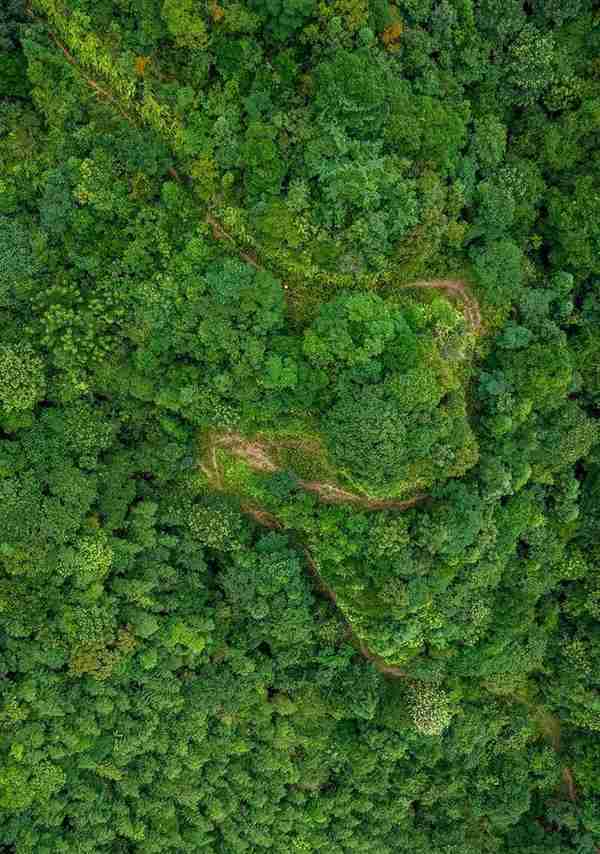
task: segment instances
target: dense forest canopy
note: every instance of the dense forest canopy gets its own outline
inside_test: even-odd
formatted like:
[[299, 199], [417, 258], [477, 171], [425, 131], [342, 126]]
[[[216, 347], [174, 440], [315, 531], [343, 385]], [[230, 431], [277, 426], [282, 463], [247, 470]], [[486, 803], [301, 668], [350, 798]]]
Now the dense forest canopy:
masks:
[[7, 854], [291, 854], [597, 854], [600, 844], [600, 14], [594, 0], [24, 0], [4, 0], [0, 10], [0, 849]]

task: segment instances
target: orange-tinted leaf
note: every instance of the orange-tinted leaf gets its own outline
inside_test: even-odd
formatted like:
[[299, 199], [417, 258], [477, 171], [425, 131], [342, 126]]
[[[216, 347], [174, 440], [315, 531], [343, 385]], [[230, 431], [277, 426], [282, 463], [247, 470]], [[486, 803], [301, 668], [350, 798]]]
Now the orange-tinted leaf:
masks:
[[223, 9], [217, 2], [213, 2], [210, 8], [212, 17], [215, 22], [221, 21], [225, 14]]
[[385, 29], [381, 35], [381, 39], [384, 45], [389, 45], [398, 41], [404, 29], [402, 22], [396, 21]]
[[151, 62], [151, 57], [141, 56], [136, 58], [135, 67], [136, 73], [140, 76], [144, 76], [147, 65]]

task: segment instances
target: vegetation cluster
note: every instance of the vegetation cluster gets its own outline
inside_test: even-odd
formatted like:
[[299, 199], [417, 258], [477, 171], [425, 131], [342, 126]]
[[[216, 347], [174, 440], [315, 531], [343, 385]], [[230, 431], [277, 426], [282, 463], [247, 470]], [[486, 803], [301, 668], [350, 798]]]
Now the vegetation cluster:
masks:
[[0, 852], [10, 854], [597, 854], [600, 836], [600, 15], [592, 0], [68, 0], [5, 0], [0, 5]]

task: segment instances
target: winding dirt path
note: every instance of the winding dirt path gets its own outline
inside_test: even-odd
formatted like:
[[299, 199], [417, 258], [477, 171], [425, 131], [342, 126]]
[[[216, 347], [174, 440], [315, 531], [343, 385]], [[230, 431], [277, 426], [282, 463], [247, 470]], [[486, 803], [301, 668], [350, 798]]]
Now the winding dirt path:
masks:
[[[230, 448], [233, 454], [244, 459], [256, 470], [273, 472], [279, 469], [269, 457], [266, 449], [258, 442], [249, 442], [237, 434], [227, 434], [209, 448], [209, 460], [201, 465], [202, 469], [218, 488], [222, 488], [222, 480], [216, 455], [217, 444]], [[385, 509], [407, 509], [426, 499], [428, 495], [418, 495], [404, 501], [396, 499], [371, 499], [346, 491], [336, 485], [322, 482], [300, 480], [301, 487], [318, 495], [321, 501], [332, 503], [350, 502], [370, 510]], [[400, 668], [387, 664], [385, 660], [370, 650], [357, 636], [340, 608], [335, 591], [325, 583], [318, 572], [318, 568], [308, 548], [303, 547], [307, 568], [321, 593], [330, 600], [346, 625], [347, 637], [363, 658], [371, 663], [385, 676], [396, 678], [407, 678], [407, 674]], [[458, 279], [419, 280], [405, 285], [401, 289], [438, 289], [461, 300], [466, 321], [477, 336], [483, 333], [483, 324], [479, 303], [469, 290], [465, 281]], [[72, 54], [52, 30], [47, 29], [48, 36], [63, 54], [67, 61], [94, 92], [97, 97], [112, 103], [124, 119], [135, 125], [137, 120], [122, 107], [117, 98], [112, 92], [87, 75]], [[204, 221], [212, 227], [213, 237], [218, 240], [227, 240], [241, 259], [258, 270], [265, 270], [254, 253], [245, 252], [238, 247], [235, 238], [229, 234], [212, 214], [206, 212]], [[271, 529], [283, 529], [283, 525], [271, 514], [256, 507], [242, 506], [242, 510], [259, 524]], [[562, 779], [572, 803], [578, 799], [572, 771], [569, 767], [563, 767]], [[175, 168], [171, 167], [168, 171], [177, 181], [183, 181]], [[41, 22], [28, 3], [26, 10], [30, 17]], [[284, 284], [284, 289], [288, 291], [288, 285]], [[600, 847], [595, 850], [600, 854]]]
[[388, 664], [385, 660], [369, 649], [363, 641], [359, 639], [340, 607], [338, 603], [335, 591], [326, 584], [319, 573], [317, 565], [308, 548], [304, 547], [304, 552], [308, 570], [320, 591], [330, 600], [343, 620], [346, 626], [347, 638], [362, 656], [374, 665], [378, 671], [385, 675], [397, 678], [407, 678], [407, 674], [399, 668]]
[[68, 63], [73, 67], [89, 88], [93, 90], [97, 97], [111, 102], [122, 116], [133, 125], [137, 124], [135, 118], [123, 109], [117, 98], [108, 87], [103, 87], [94, 79], [87, 75], [73, 55], [53, 31], [49, 27], [45, 21], [33, 11], [30, 4], [27, 4], [25, 11], [33, 20], [45, 26], [49, 38], [62, 52]]
[[[465, 281], [458, 279], [434, 279], [430, 280], [419, 280], [402, 286], [402, 289], [433, 289], [442, 290], [461, 299], [466, 320], [476, 334], [480, 334], [483, 327], [480, 307], [477, 301], [469, 291]], [[48, 36], [63, 54], [69, 63], [98, 97], [111, 102], [123, 117], [132, 124], [137, 125], [135, 117], [125, 110], [109, 87], [100, 85], [97, 81], [87, 75], [73, 55], [53, 31], [47, 26]], [[256, 254], [247, 252], [239, 248], [235, 239], [210, 212], [206, 212], [204, 219], [211, 227], [215, 240], [225, 240], [231, 244], [238, 257], [258, 270], [265, 271], [266, 269], [260, 262]], [[40, 23], [46, 23], [32, 11], [31, 4], [27, 4], [26, 10], [29, 16]], [[174, 167], [170, 167], [168, 171], [177, 181], [182, 182], [182, 178]], [[288, 290], [288, 286], [284, 283], [283, 288]]]
[[[469, 291], [465, 281], [458, 279], [434, 279], [430, 280], [419, 280], [402, 286], [402, 289], [434, 289], [446, 291], [450, 295], [456, 296], [462, 301], [465, 318], [475, 334], [481, 334], [483, 327], [480, 307], [477, 301]], [[47, 28], [48, 36], [63, 54], [68, 62], [95, 93], [97, 97], [111, 102], [122, 116], [133, 125], [137, 124], [136, 118], [124, 109], [115, 95], [107, 86], [102, 86], [95, 80], [87, 75], [73, 55], [52, 30]], [[204, 221], [211, 227], [214, 239], [225, 240], [231, 244], [238, 257], [258, 270], [266, 271], [255, 252], [249, 253], [239, 248], [235, 239], [210, 212], [205, 212]], [[174, 167], [170, 167], [168, 171], [178, 182], [184, 181]], [[38, 17], [28, 4], [27, 12], [33, 19], [42, 23], [42, 19]], [[289, 286], [283, 283], [284, 290], [289, 290]]]
[[[442, 279], [418, 280], [401, 286], [401, 290], [415, 289], [444, 290], [448, 295], [457, 298], [461, 302], [465, 319], [473, 332], [477, 335], [483, 334], [483, 324], [480, 306], [477, 300], [470, 291], [466, 282], [460, 279]], [[258, 270], [266, 271], [265, 267], [260, 263], [255, 253], [250, 254], [240, 249], [234, 237], [226, 231], [218, 220], [212, 214], [207, 213], [204, 220], [211, 226], [213, 235], [216, 240], [225, 240], [230, 243], [240, 259], [244, 260]], [[289, 289], [287, 284], [282, 284], [285, 290]]]
[[[267, 449], [257, 441], [248, 441], [239, 434], [231, 433], [222, 436], [211, 443], [205, 460], [200, 467], [217, 488], [222, 488], [222, 478], [216, 454], [217, 446], [226, 447], [235, 455], [244, 459], [256, 470], [267, 472], [279, 471], [278, 467], [268, 455]], [[428, 496], [416, 496], [406, 501], [391, 499], [375, 500], [351, 493], [333, 484], [311, 481], [298, 481], [301, 487], [318, 495], [322, 501], [332, 503], [351, 502], [369, 509], [405, 509], [413, 506]], [[304, 552], [308, 569], [319, 589], [332, 603], [345, 623], [348, 638], [360, 654], [369, 661], [384, 675], [403, 678], [407, 675], [398, 668], [389, 665], [380, 657], [374, 653], [358, 638], [338, 605], [336, 594], [320, 577], [317, 566], [306, 546]], [[68, 62], [97, 96], [112, 103], [123, 117], [132, 124], [136, 124], [134, 117], [125, 111], [111, 91], [101, 86], [84, 72], [75, 58], [52, 30], [47, 29], [49, 37], [63, 54]], [[265, 271], [255, 255], [245, 252], [239, 248], [233, 236], [229, 234], [212, 214], [206, 212], [205, 221], [211, 226], [214, 238], [230, 242], [240, 258], [258, 270]], [[283, 529], [282, 524], [271, 514], [256, 507], [242, 506], [242, 510], [259, 524], [271, 529]], [[172, 166], [168, 171], [178, 182], [182, 180], [176, 169]], [[28, 6], [27, 11], [31, 17], [41, 21]]]
[[[274, 473], [282, 470], [269, 455], [268, 443], [261, 443], [260, 439], [248, 440], [239, 433], [231, 432], [212, 438], [205, 459], [201, 466], [203, 472], [219, 486], [222, 481], [216, 456], [217, 447], [225, 448], [234, 456], [245, 461], [253, 470], [268, 473]], [[299, 479], [298, 484], [300, 488], [317, 495], [322, 502], [331, 504], [348, 503], [367, 510], [382, 510], [387, 509], [406, 510], [427, 499], [428, 494], [419, 494], [408, 499], [386, 498], [380, 499], [372, 498], [348, 491], [332, 483]]]
[[[216, 455], [217, 447], [227, 448], [229, 452], [246, 462], [256, 471], [273, 473], [280, 470], [269, 454], [268, 444], [257, 439], [249, 440], [240, 434], [233, 432], [214, 438], [209, 451], [210, 464], [203, 464], [202, 469], [213, 478], [218, 486], [222, 483]], [[299, 487], [316, 494], [323, 503], [350, 503], [368, 510], [379, 510], [388, 509], [405, 510], [427, 499], [428, 495], [420, 494], [404, 500], [394, 498], [384, 499], [374, 499], [351, 492], [329, 482], [298, 480]], [[384, 676], [395, 678], [407, 678], [407, 673], [398, 667], [388, 664], [383, 658], [372, 651], [356, 634], [339, 605], [335, 591], [326, 584], [320, 575], [317, 565], [308, 548], [303, 547], [307, 568], [319, 590], [334, 606], [346, 625], [347, 638], [363, 658], [371, 663]], [[419, 280], [403, 287], [406, 288], [443, 290], [462, 301], [465, 318], [475, 334], [481, 334], [483, 327], [480, 309], [476, 300], [469, 292], [465, 282], [457, 279]], [[283, 530], [282, 526], [275, 516], [259, 508], [246, 506], [241, 508], [259, 524], [271, 529]], [[225, 231], [214, 217], [207, 215], [206, 220], [212, 227], [215, 238], [227, 240], [236, 246], [234, 238]], [[254, 258], [236, 248], [239, 256], [257, 269], [264, 269]], [[564, 774], [571, 798], [573, 793], [572, 778]]]
[[[216, 453], [218, 447], [225, 448], [233, 455], [247, 462], [253, 470], [271, 473], [282, 470], [269, 455], [268, 445], [262, 443], [257, 439], [249, 440], [238, 433], [232, 432], [212, 437], [205, 455], [201, 468], [218, 488], [222, 488], [222, 478], [219, 468]], [[407, 674], [399, 668], [386, 662], [383, 658], [372, 651], [357, 635], [339, 605], [335, 591], [325, 583], [319, 572], [317, 564], [308, 547], [302, 546], [306, 566], [318, 589], [333, 605], [345, 624], [347, 638], [361, 656], [374, 665], [377, 670], [386, 676], [396, 678], [406, 678]], [[426, 499], [428, 495], [419, 495], [407, 500], [391, 499], [373, 499], [352, 493], [333, 484], [324, 482], [298, 480], [300, 487], [318, 495], [321, 501], [328, 503], [351, 503], [369, 510], [390, 509], [405, 510]], [[241, 510], [258, 524], [271, 530], [284, 530], [283, 524], [271, 513], [250, 504], [242, 504]]]
[[[363, 658], [373, 664], [378, 671], [384, 675], [394, 678], [408, 678], [408, 674], [399, 667], [388, 664], [383, 658], [372, 651], [355, 633], [352, 626], [344, 614], [338, 602], [336, 593], [330, 586], [325, 583], [319, 572], [318, 567], [308, 547], [303, 546], [302, 550], [305, 557], [307, 570], [313, 579], [316, 587], [321, 594], [331, 602], [344, 623], [346, 638]], [[272, 514], [250, 505], [242, 505], [241, 510], [259, 524], [271, 530], [285, 530], [283, 524]]]
[[483, 325], [480, 307], [478, 302], [470, 292], [465, 281], [457, 279], [434, 279], [430, 280], [418, 280], [409, 284], [402, 286], [402, 290], [409, 289], [434, 289], [446, 291], [449, 294], [459, 298], [462, 302], [464, 315], [473, 332], [478, 335], [482, 333], [483, 329]]
[[[457, 298], [461, 302], [465, 319], [473, 332], [477, 335], [482, 334], [483, 330], [482, 316], [479, 304], [475, 297], [470, 293], [467, 283], [462, 279], [443, 279], [419, 280], [401, 286], [400, 290], [417, 289], [431, 289], [444, 291], [449, 295]], [[249, 254], [238, 247], [234, 237], [226, 231], [216, 218], [208, 212], [205, 217], [205, 221], [211, 226], [213, 235], [216, 240], [225, 240], [230, 243], [240, 259], [253, 266], [257, 270], [266, 271], [265, 267], [260, 263], [255, 253]], [[288, 284], [283, 283], [284, 290], [289, 290]]]
[[227, 232], [216, 218], [208, 212], [205, 217], [205, 221], [211, 226], [213, 235], [216, 240], [226, 240], [231, 243], [240, 258], [258, 270], [265, 272], [266, 270], [259, 262], [256, 255], [247, 253], [242, 250], [238, 247], [234, 237]]

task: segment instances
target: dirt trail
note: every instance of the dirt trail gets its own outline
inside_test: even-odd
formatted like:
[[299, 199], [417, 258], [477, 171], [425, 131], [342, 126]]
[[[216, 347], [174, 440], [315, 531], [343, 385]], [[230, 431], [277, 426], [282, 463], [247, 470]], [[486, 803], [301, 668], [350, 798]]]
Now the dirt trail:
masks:
[[217, 240], [227, 240], [232, 244], [240, 258], [245, 261], [256, 269], [264, 272], [265, 268], [259, 263], [256, 255], [247, 253], [242, 250], [238, 247], [234, 237], [227, 232], [215, 217], [208, 212], [205, 217], [205, 221], [212, 227], [213, 237]]
[[[480, 307], [478, 302], [470, 292], [465, 281], [460, 279], [447, 279], [418, 280], [401, 286], [401, 290], [410, 289], [429, 289], [442, 290], [459, 299], [462, 303], [465, 319], [475, 334], [480, 335], [483, 330], [483, 325]], [[249, 254], [238, 247], [234, 237], [228, 233], [213, 215], [207, 213], [205, 219], [212, 229], [214, 238], [218, 240], [227, 240], [232, 246], [240, 258], [259, 270], [266, 271], [265, 267], [261, 265], [255, 253]], [[284, 289], [288, 291], [288, 284], [283, 284]]]
[[257, 439], [251, 441], [246, 439], [238, 433], [227, 433], [216, 439], [215, 443], [217, 447], [223, 447], [228, 449], [233, 455], [244, 459], [255, 471], [270, 472], [276, 472], [279, 468], [269, 457], [265, 448]]
[[[478, 302], [469, 292], [465, 281], [457, 279], [435, 279], [431, 280], [420, 280], [404, 285], [401, 289], [432, 289], [443, 290], [461, 299], [466, 320], [476, 334], [481, 334], [483, 327], [481, 313]], [[124, 118], [132, 124], [137, 125], [136, 119], [122, 107], [117, 98], [109, 88], [99, 85], [97, 81], [87, 75], [69, 50], [51, 29], [47, 28], [48, 36], [62, 52], [66, 59], [98, 97], [110, 101]], [[210, 225], [215, 239], [228, 241], [240, 258], [258, 270], [265, 271], [265, 267], [260, 263], [256, 254], [247, 252], [239, 248], [235, 239], [209, 211], [205, 215], [205, 222]], [[177, 180], [181, 182], [182, 178], [174, 167], [170, 167], [168, 171]], [[27, 13], [36, 20], [42, 22], [28, 4]], [[283, 284], [284, 289], [288, 290], [288, 284]]]
[[[218, 484], [221, 482], [215, 450], [219, 447], [225, 448], [233, 455], [245, 461], [255, 471], [273, 473], [282, 470], [269, 455], [268, 445], [261, 443], [259, 439], [248, 440], [240, 434], [233, 432], [213, 438], [208, 452], [209, 462], [204, 462], [201, 466], [202, 470]], [[404, 510], [412, 507], [428, 498], [428, 494], [419, 494], [408, 499], [387, 498], [377, 499], [350, 492], [334, 484], [320, 481], [308, 481], [300, 479], [298, 483], [299, 487], [318, 496], [323, 503], [350, 503], [368, 510], [378, 510], [391, 509]]]
[[568, 792], [569, 798], [572, 802], [576, 802], [577, 798], [574, 780], [572, 772], [569, 767], [564, 767], [563, 770], [562, 776]]
[[124, 110], [117, 98], [109, 89], [102, 86], [95, 80], [87, 75], [73, 55], [53, 31], [47, 26], [47, 22], [35, 14], [29, 3], [26, 7], [26, 13], [35, 21], [45, 26], [49, 38], [62, 52], [68, 62], [75, 70], [89, 87], [93, 90], [97, 97], [111, 102], [122, 116], [132, 124], [136, 124], [134, 117]]
[[[227, 448], [233, 455], [245, 460], [255, 471], [272, 472], [281, 470], [269, 456], [268, 449], [257, 440], [247, 440], [240, 434], [233, 432], [213, 437], [207, 453], [208, 461], [202, 464], [201, 469], [220, 486], [221, 480], [216, 454], [217, 447]], [[348, 639], [363, 658], [372, 663], [381, 674], [397, 678], [406, 678], [406, 673], [399, 668], [389, 664], [381, 657], [372, 651], [358, 637], [338, 604], [335, 591], [326, 584], [319, 573], [317, 565], [308, 547], [303, 547], [307, 568], [320, 592], [330, 600], [344, 621]], [[300, 481], [299, 485], [306, 490], [316, 493], [322, 501], [330, 503], [352, 503], [370, 510], [381, 509], [406, 509], [425, 499], [427, 495], [420, 495], [404, 501], [396, 499], [370, 499], [347, 491], [333, 484], [314, 481]], [[259, 524], [271, 530], [283, 530], [283, 525], [272, 513], [248, 504], [243, 504], [241, 510]]]
[[[483, 327], [480, 308], [476, 299], [470, 294], [464, 281], [456, 279], [435, 279], [431, 280], [420, 280], [404, 285], [401, 289], [434, 289], [446, 291], [450, 294], [457, 296], [462, 300], [465, 318], [475, 333], [480, 335]], [[47, 29], [48, 36], [62, 52], [66, 59], [98, 97], [110, 101], [124, 118], [132, 124], [136, 125], [137, 121], [131, 114], [124, 110], [117, 98], [109, 89], [99, 85], [97, 81], [87, 75], [72, 54], [51, 29]], [[239, 248], [235, 239], [209, 211], [205, 215], [205, 222], [211, 226], [214, 239], [219, 240], [226, 240], [231, 244], [238, 257], [256, 269], [265, 272], [266, 268], [260, 263], [256, 254], [247, 252]], [[170, 167], [168, 171], [177, 181], [181, 182], [182, 178], [174, 167]], [[30, 16], [41, 21], [28, 6], [27, 11]], [[283, 287], [286, 291], [290, 288], [284, 283]]]
[[[217, 445], [228, 447], [236, 455], [243, 458], [256, 470], [273, 472], [279, 469], [268, 456], [264, 447], [257, 442], [249, 442], [237, 434], [228, 434], [212, 445], [209, 451], [209, 462], [202, 463], [201, 468], [219, 489], [223, 487], [216, 454]], [[371, 499], [348, 492], [333, 484], [302, 480], [298, 483], [308, 491], [316, 493], [322, 501], [332, 503], [351, 502], [370, 510], [383, 509], [407, 509], [426, 499], [428, 495], [418, 495], [404, 501], [396, 499]], [[358, 638], [338, 605], [335, 591], [327, 586], [319, 574], [317, 566], [308, 548], [304, 548], [307, 566], [320, 591], [330, 600], [346, 624], [348, 638], [359, 653], [384, 675], [396, 678], [407, 678], [407, 674], [399, 668], [386, 663], [384, 659], [373, 652]], [[484, 331], [480, 307], [463, 280], [455, 279], [420, 280], [404, 285], [402, 289], [433, 289], [442, 290], [461, 299], [465, 318], [475, 334], [479, 335]], [[68, 62], [98, 97], [111, 102], [122, 116], [133, 125], [137, 124], [136, 119], [122, 108], [114, 94], [85, 73], [73, 55], [54, 33], [48, 28], [49, 37], [63, 54]], [[214, 238], [230, 242], [240, 258], [258, 270], [265, 271], [256, 255], [245, 252], [238, 247], [235, 238], [227, 232], [215, 217], [206, 212], [205, 220], [212, 228]], [[256, 507], [242, 506], [242, 510], [260, 524], [271, 529], [283, 529], [282, 524], [271, 514]], [[570, 800], [576, 802], [577, 794], [571, 768], [564, 767], [562, 777]], [[182, 180], [175, 168], [171, 167], [168, 172], [178, 181]], [[41, 22], [29, 5], [25, 8], [31, 17]]]
[[458, 297], [462, 300], [464, 316], [466, 320], [475, 334], [481, 334], [483, 326], [480, 308], [478, 302], [470, 293], [466, 284], [463, 280], [455, 279], [434, 279], [430, 280], [419, 280], [402, 286], [402, 289], [434, 289], [447, 291], [448, 293]]
[[[458, 279], [432, 279], [430, 280], [419, 280], [403, 285], [400, 289], [431, 289], [442, 290], [453, 296], [458, 297], [462, 303], [464, 316], [472, 330], [477, 336], [483, 332], [483, 325], [480, 307], [478, 302], [470, 292], [465, 281]], [[261, 265], [255, 253], [250, 254], [240, 249], [237, 245], [235, 238], [225, 230], [219, 221], [212, 214], [207, 213], [204, 220], [211, 226], [214, 238], [218, 240], [225, 240], [230, 243], [240, 258], [259, 270], [266, 271], [265, 267]], [[282, 284], [285, 290], [289, 289], [287, 284]]]
[[[442, 290], [453, 296], [457, 297], [462, 303], [464, 317], [474, 333], [479, 336], [483, 330], [483, 325], [480, 307], [478, 302], [469, 291], [468, 287], [465, 281], [458, 279], [434, 279], [430, 280], [419, 280], [402, 286], [401, 289], [429, 289]], [[232, 246], [240, 258], [259, 270], [266, 271], [265, 267], [261, 265], [256, 254], [250, 254], [240, 249], [237, 245], [235, 238], [225, 230], [215, 217], [207, 213], [204, 220], [211, 226], [214, 238], [218, 240], [227, 240]], [[284, 290], [289, 290], [288, 285], [283, 283]]]
[[[243, 457], [255, 470], [274, 472], [279, 470], [276, 464], [269, 458], [265, 449], [260, 443], [248, 441], [238, 434], [233, 433], [222, 436], [210, 446], [207, 460], [201, 464], [201, 470], [221, 489], [222, 480], [216, 455], [217, 446], [228, 447], [235, 455]], [[329, 598], [346, 624], [348, 636], [357, 650], [383, 674], [398, 678], [407, 675], [398, 668], [386, 664], [384, 660], [371, 651], [356, 637], [351, 626], [339, 608], [335, 592], [327, 586], [320, 576], [315, 562], [308, 549], [304, 548], [307, 566], [322, 593]], [[359, 503], [371, 509], [395, 508], [402, 509], [413, 505], [427, 496], [418, 496], [402, 503], [396, 500], [372, 500], [348, 492], [332, 484], [300, 481], [300, 485], [307, 490], [317, 493], [323, 501], [337, 502], [348, 501]], [[113, 94], [84, 73], [71, 53], [52, 31], [48, 29], [48, 35], [64, 55], [67, 60], [98, 97], [111, 101], [125, 119], [135, 125], [135, 119], [124, 111]], [[235, 240], [211, 214], [207, 213], [204, 220], [212, 227], [214, 239], [227, 240], [232, 243], [239, 257], [260, 271], [265, 269], [256, 257], [239, 249]], [[271, 529], [282, 529], [282, 524], [271, 514], [256, 507], [242, 506], [242, 510], [260, 524]], [[181, 181], [181, 177], [172, 166], [168, 171], [176, 180]], [[30, 16], [35, 17], [32, 10], [28, 8]]]
[[[280, 470], [269, 456], [267, 449], [256, 440], [250, 441], [237, 433], [228, 433], [212, 439], [208, 452], [209, 461], [201, 466], [202, 470], [220, 486], [221, 480], [216, 454], [217, 447], [227, 448], [231, 453], [245, 460], [255, 471], [272, 472]], [[396, 678], [406, 678], [407, 674], [399, 668], [389, 664], [380, 656], [375, 653], [357, 636], [338, 603], [335, 591], [325, 583], [319, 572], [318, 567], [308, 547], [302, 546], [306, 566], [318, 589], [334, 606], [345, 624], [347, 638], [361, 656], [373, 664], [377, 670], [384, 675]], [[394, 499], [370, 499], [349, 492], [334, 485], [315, 481], [308, 482], [300, 480], [299, 484], [305, 489], [317, 493], [322, 501], [334, 503], [348, 502], [357, 503], [371, 510], [380, 509], [407, 509], [429, 496], [423, 495], [414, 497], [405, 501]], [[241, 506], [242, 511], [260, 525], [271, 530], [284, 530], [283, 524], [271, 513], [253, 505], [246, 503]]]
[[344, 621], [346, 626], [347, 638], [360, 654], [364, 658], [373, 664], [382, 674], [396, 678], [406, 678], [407, 674], [399, 668], [389, 664], [382, 658], [368, 648], [364, 642], [359, 639], [340, 607], [334, 590], [325, 583], [319, 573], [318, 568], [308, 548], [304, 547], [304, 552], [308, 569], [319, 589], [332, 603]]
[[392, 498], [386, 499], [375, 499], [348, 492], [332, 484], [324, 482], [299, 480], [299, 485], [307, 491], [317, 494], [321, 501], [325, 503], [351, 503], [368, 510], [376, 510], [391, 509], [404, 510], [412, 507], [428, 498], [427, 494], [420, 494], [404, 500]]

